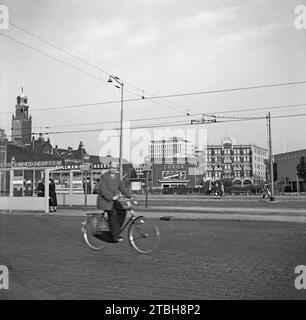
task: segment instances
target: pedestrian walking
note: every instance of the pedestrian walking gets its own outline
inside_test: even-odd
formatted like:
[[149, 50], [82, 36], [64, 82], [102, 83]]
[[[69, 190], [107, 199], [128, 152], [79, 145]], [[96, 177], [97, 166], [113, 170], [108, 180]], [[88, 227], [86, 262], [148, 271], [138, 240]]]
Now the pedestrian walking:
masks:
[[54, 181], [51, 179], [50, 178], [49, 187], [49, 202], [50, 212], [56, 212], [57, 206], [57, 202], [56, 189]]
[[220, 199], [220, 187], [219, 183], [216, 183], [214, 193], [214, 199]]
[[225, 192], [224, 183], [221, 183], [221, 194], [220, 195], [221, 197], [225, 195]]

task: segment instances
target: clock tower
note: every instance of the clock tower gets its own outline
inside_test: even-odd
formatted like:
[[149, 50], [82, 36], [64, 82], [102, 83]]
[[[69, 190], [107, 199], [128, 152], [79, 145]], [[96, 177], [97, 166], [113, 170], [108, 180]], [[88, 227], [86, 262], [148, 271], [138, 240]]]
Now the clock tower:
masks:
[[17, 98], [17, 103], [15, 107], [15, 113], [12, 117], [12, 142], [13, 142], [19, 145], [24, 145], [31, 144], [32, 126], [32, 119], [29, 115], [29, 110], [28, 101], [27, 97], [23, 94], [23, 87], [21, 94]]

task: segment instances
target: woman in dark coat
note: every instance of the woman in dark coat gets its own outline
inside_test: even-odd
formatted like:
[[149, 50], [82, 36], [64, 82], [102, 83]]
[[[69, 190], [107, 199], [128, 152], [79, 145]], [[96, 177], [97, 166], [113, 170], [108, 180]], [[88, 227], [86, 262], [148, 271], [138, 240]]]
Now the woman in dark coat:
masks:
[[53, 180], [51, 179], [50, 178], [49, 189], [49, 200], [50, 212], [56, 212], [57, 200], [56, 192], [56, 188]]

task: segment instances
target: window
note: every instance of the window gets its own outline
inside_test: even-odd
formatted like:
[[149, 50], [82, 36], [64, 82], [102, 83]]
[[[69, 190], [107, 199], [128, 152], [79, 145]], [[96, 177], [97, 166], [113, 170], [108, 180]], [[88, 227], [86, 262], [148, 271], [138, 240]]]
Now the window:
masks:
[[10, 171], [8, 170], [1, 170], [0, 173], [0, 197], [9, 196], [10, 180]]
[[221, 178], [221, 171], [216, 171], [215, 174], [215, 178]]
[[23, 170], [14, 170], [13, 179], [13, 196], [16, 197], [22, 197], [23, 195]]
[[34, 182], [33, 184], [34, 176], [34, 170], [24, 170], [24, 196], [33, 196], [34, 192]]

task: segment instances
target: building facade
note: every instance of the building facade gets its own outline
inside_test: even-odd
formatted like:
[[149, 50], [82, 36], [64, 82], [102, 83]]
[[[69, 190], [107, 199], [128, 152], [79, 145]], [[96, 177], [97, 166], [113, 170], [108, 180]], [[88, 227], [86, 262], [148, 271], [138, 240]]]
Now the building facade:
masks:
[[264, 148], [251, 144], [245, 145], [235, 145], [230, 137], [223, 138], [220, 145], [207, 145], [206, 158], [207, 168], [203, 178], [204, 182], [226, 181], [231, 184], [243, 186], [252, 184], [256, 185], [264, 183], [266, 180], [266, 176], [265, 161], [268, 156], [268, 150]]
[[224, 137], [219, 145], [208, 145], [202, 150], [197, 150], [193, 148], [194, 153], [188, 151], [193, 149], [189, 147], [189, 142], [181, 138], [173, 138], [166, 140], [152, 141], [150, 148], [150, 161], [152, 168], [152, 187], [165, 187], [190, 186], [211, 185], [219, 182], [244, 187], [248, 185], [262, 185], [266, 180], [266, 166], [265, 162], [268, 156], [268, 150], [253, 144], [243, 145], [233, 144], [231, 137]]
[[274, 179], [277, 191], [280, 192], [293, 192], [304, 191], [304, 183], [303, 179], [299, 178], [297, 174], [297, 166], [302, 156], [306, 157], [306, 149], [299, 150], [290, 152], [282, 153], [274, 155]]
[[195, 167], [196, 160], [192, 160], [196, 158], [192, 153], [194, 150], [189, 141], [180, 137], [172, 137], [168, 139], [156, 140], [151, 141], [149, 148], [149, 156], [146, 160], [146, 164], [150, 165], [152, 169], [151, 174], [151, 186], [154, 188], [169, 188], [185, 186], [191, 186], [195, 184], [194, 174], [190, 171]]
[[172, 137], [168, 139], [156, 140], [152, 140], [149, 149], [149, 156], [152, 163], [164, 162], [168, 160], [171, 161], [176, 158], [180, 159], [184, 159], [186, 162], [188, 156], [191, 152], [191, 146], [188, 140], [178, 137]]

